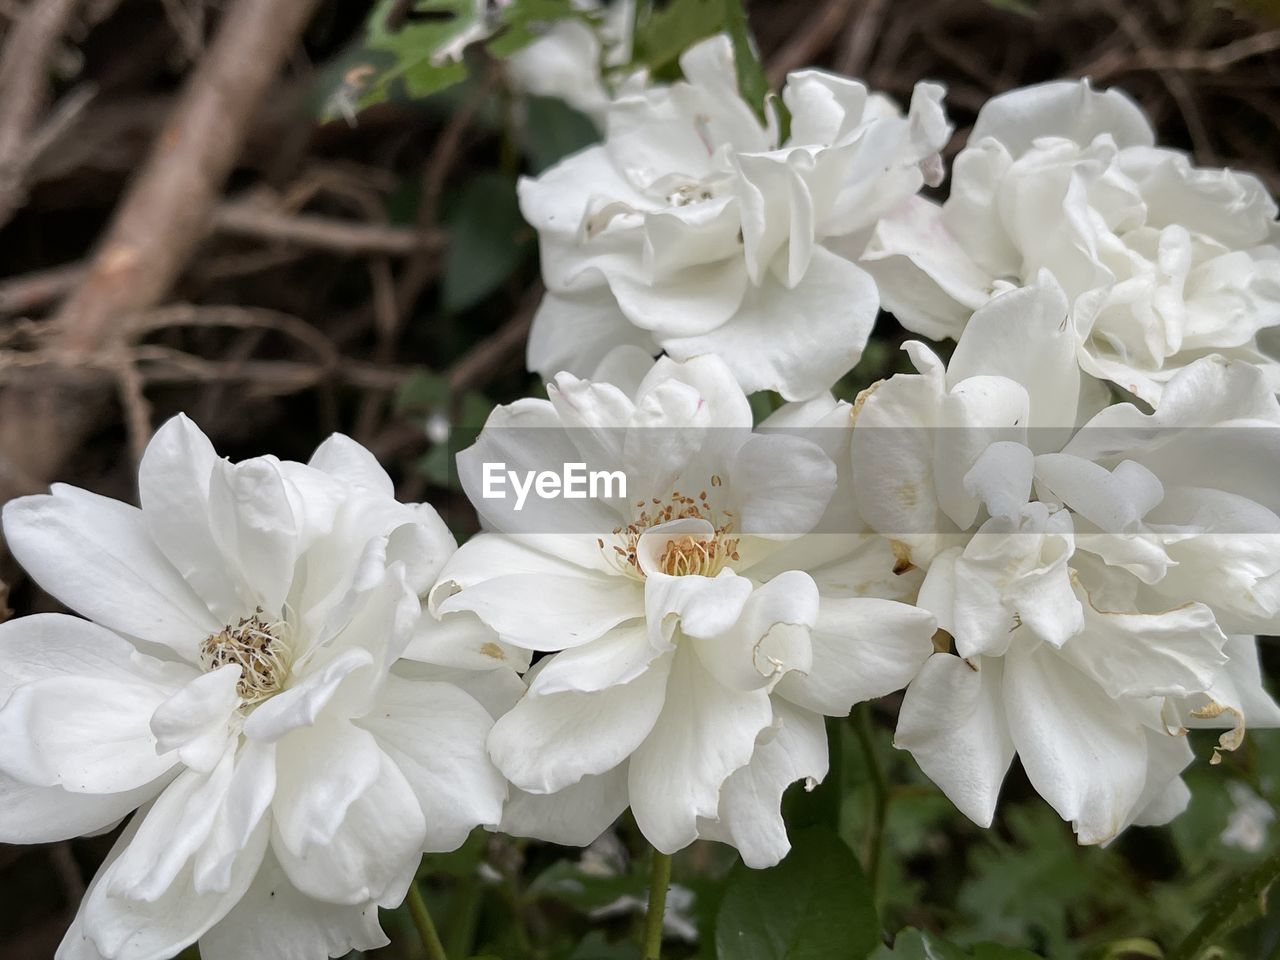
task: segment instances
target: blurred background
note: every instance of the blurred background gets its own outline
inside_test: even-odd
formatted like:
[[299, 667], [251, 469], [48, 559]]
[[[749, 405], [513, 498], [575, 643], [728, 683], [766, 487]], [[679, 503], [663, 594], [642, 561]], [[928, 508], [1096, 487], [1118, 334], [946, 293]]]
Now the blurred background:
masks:
[[[370, 448], [393, 474], [403, 499], [430, 499], [462, 538], [476, 523], [450, 476], [450, 461], [493, 406], [543, 389], [523, 368], [524, 339], [540, 295], [535, 238], [516, 209], [515, 181], [595, 139], [593, 123], [558, 101], [524, 96], [511, 84], [497, 43], [440, 66], [423, 49], [470, 4], [432, 0], [0, 0], [0, 499], [41, 491], [54, 479], [133, 501], [136, 458], [156, 424], [185, 410], [231, 458], [267, 453], [303, 461], [329, 432], [345, 431]], [[819, 792], [790, 798], [792, 823], [833, 822], [868, 870], [886, 929], [912, 924], [964, 943], [987, 939], [1023, 945], [1053, 958], [1141, 958], [1185, 933], [1225, 882], [1278, 848], [1280, 733], [1257, 732], [1219, 766], [1209, 767], [1210, 741], [1198, 742], [1191, 810], [1167, 829], [1131, 829], [1106, 850], [1077, 848], [1069, 828], [1028, 788], [1015, 764], [995, 827], [973, 828], [889, 743], [896, 703], [891, 699], [831, 728], [837, 764]], [[902, 100], [920, 78], [945, 82], [958, 151], [980, 105], [994, 93], [1041, 80], [1081, 76], [1127, 89], [1150, 113], [1164, 143], [1189, 150], [1199, 163], [1249, 170], [1280, 191], [1280, 7], [1272, 0], [1099, 0], [755, 0], [747, 11], [771, 80], [813, 63], [855, 76]], [[623, 821], [615, 838], [584, 855], [478, 835], [454, 856], [428, 858], [429, 894], [451, 953], [588, 960], [639, 956], [624, 942], [643, 883], [634, 830]], [[0, 960], [50, 958], [110, 836], [30, 848], [0, 847]], [[709, 926], [733, 853], [701, 844], [677, 858], [674, 875], [687, 913], [672, 956], [716, 956]], [[668, 43], [719, 30], [719, 0], [679, 0], [651, 11], [637, 47], [661, 76], [676, 69]], [[902, 330], [884, 317], [860, 365], [839, 387], [845, 397], [900, 368]], [[1234, 938], [1241, 960], [1280, 958], [1280, 913], [1248, 902], [1251, 919]], [[0, 605], [7, 616], [57, 608], [2, 555]], [[404, 916], [384, 919], [394, 943], [376, 956], [411, 959], [421, 950]], [[1263, 644], [1269, 677], [1280, 676], [1277, 646]], [[869, 847], [882, 818], [884, 850]]]

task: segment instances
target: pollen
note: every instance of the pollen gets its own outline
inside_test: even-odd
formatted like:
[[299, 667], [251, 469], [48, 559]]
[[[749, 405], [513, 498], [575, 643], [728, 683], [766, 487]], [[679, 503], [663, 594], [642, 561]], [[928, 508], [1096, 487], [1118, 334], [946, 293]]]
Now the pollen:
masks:
[[[675, 520], [700, 519], [709, 521], [714, 529], [710, 536], [697, 537], [690, 535], [676, 537], [667, 543], [659, 562], [659, 568], [665, 573], [673, 576], [696, 575], [714, 577], [730, 562], [739, 560], [739, 538], [735, 536], [732, 511], [715, 511], [704, 489], [695, 499], [676, 490], [666, 499], [654, 498], [650, 501], [637, 501], [633, 521], [627, 526], [613, 529], [613, 543], [597, 542], [608, 559], [625, 574], [642, 579], [645, 575], [638, 558], [639, 543], [642, 536], [652, 528]], [[712, 486], [719, 486], [719, 477], [712, 477]]]
[[287, 639], [288, 629], [284, 622], [269, 622], [264, 618], [262, 609], [258, 608], [253, 615], [244, 618], [205, 639], [201, 645], [200, 654], [201, 664], [207, 672], [231, 664], [241, 666], [241, 678], [236, 686], [243, 708], [256, 705], [272, 697], [282, 689], [292, 667], [292, 653]]

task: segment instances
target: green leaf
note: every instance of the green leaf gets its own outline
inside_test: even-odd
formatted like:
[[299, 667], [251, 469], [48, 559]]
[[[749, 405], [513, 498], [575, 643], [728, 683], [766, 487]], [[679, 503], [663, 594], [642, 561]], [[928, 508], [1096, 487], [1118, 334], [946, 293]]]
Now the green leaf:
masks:
[[526, 101], [525, 147], [531, 171], [536, 175], [565, 157], [599, 141], [600, 135], [593, 121], [557, 98], [529, 97]]
[[528, 897], [554, 900], [567, 904], [583, 914], [610, 904], [624, 896], [643, 897], [647, 890], [647, 878], [640, 874], [599, 874], [584, 872], [574, 861], [558, 860], [533, 880], [527, 890]]
[[796, 833], [790, 854], [776, 867], [754, 871], [740, 864], [731, 875], [716, 923], [716, 945], [718, 960], [827, 960], [834, 957], [862, 960], [878, 944], [880, 927], [869, 886], [852, 851], [832, 831], [816, 829]]
[[469, 0], [414, 0], [407, 20], [393, 30], [388, 21], [397, 0], [380, 0], [366, 22], [364, 39], [356, 49], [340, 58], [324, 72], [320, 85], [324, 97], [319, 116], [326, 121], [348, 116], [388, 99], [397, 81], [410, 99], [422, 98], [464, 80], [467, 74], [465, 65], [444, 53], [450, 45], [483, 28], [479, 18], [484, 10]]
[[738, 88], [743, 98], [752, 108], [763, 123], [766, 119], [765, 108], [770, 91], [763, 66], [751, 35], [745, 10], [742, 0], [724, 0], [724, 12], [725, 24], [732, 44]]
[[526, 46], [544, 32], [548, 26], [558, 20], [568, 19], [593, 20], [592, 14], [575, 8], [569, 0], [516, 0], [501, 9], [501, 29], [486, 45], [490, 54], [499, 58], [505, 58]]
[[671, 76], [671, 69], [685, 49], [700, 40], [722, 31], [725, 25], [725, 11], [724, 0], [673, 0], [637, 24], [633, 47], [635, 64], [647, 66], [655, 75], [664, 78]]
[[566, 960], [640, 960], [641, 951], [638, 945], [629, 941], [609, 943], [600, 931], [591, 931], [576, 948], [566, 956]]
[[871, 960], [1042, 960], [1038, 955], [1022, 949], [996, 944], [979, 944], [969, 952], [932, 934], [911, 928], [899, 932], [892, 947], [882, 946], [872, 954]]
[[445, 259], [442, 289], [442, 306], [445, 312], [456, 314], [476, 304], [498, 288], [532, 251], [532, 233], [525, 224], [519, 212], [514, 179], [495, 172], [483, 172], [471, 178], [464, 186], [447, 220], [452, 238]]

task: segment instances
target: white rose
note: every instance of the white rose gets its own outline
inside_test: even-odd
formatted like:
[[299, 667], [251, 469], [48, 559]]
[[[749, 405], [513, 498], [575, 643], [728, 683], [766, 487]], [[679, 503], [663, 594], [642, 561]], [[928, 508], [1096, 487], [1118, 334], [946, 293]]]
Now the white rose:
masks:
[[1257, 347], [1258, 332], [1280, 324], [1280, 251], [1277, 247], [1276, 205], [1255, 177], [1230, 170], [1195, 168], [1181, 152], [1154, 146], [1154, 135], [1142, 111], [1119, 91], [1094, 92], [1085, 80], [1034, 86], [998, 96], [983, 106], [966, 147], [955, 160], [949, 199], [941, 205], [913, 197], [881, 222], [863, 261], [879, 282], [883, 302], [908, 327], [933, 338], [958, 337], [972, 312], [1006, 284], [1031, 283], [1042, 269], [1052, 273], [1066, 292], [1083, 372], [1110, 381], [1154, 405], [1171, 377], [1194, 360], [1213, 352], [1265, 365], [1275, 378], [1276, 364]]
[[[391, 481], [368, 452], [344, 436], [325, 441], [307, 466], [263, 457], [235, 464], [218, 458], [206, 437], [182, 416], [159, 430], [140, 465], [141, 509], [68, 486], [6, 504], [3, 524], [9, 547], [41, 586], [89, 619], [43, 613], [0, 625], [0, 840], [39, 843], [102, 831], [138, 809], [94, 880], [57, 955], [64, 960], [166, 960], [197, 940], [207, 960], [239, 960], [244, 956], [333, 955], [385, 945], [376, 910], [402, 900], [424, 850], [452, 850], [475, 825], [499, 822], [506, 786], [484, 753], [492, 715], [476, 698], [424, 667], [413, 678], [391, 672], [420, 620], [420, 598], [455, 545], [432, 508], [395, 502]], [[476, 687], [492, 691], [504, 683], [492, 670]], [[476, 623], [477, 645], [492, 636]], [[507, 690], [520, 682], [507, 670]]]
[[[822, 780], [828, 765], [823, 714], [845, 715], [853, 703], [903, 686], [931, 650], [932, 616], [888, 599], [820, 598], [818, 584], [800, 567], [777, 564], [822, 517], [835, 486], [835, 467], [818, 445], [796, 436], [753, 432], [750, 407], [728, 368], [715, 357], [642, 364], [621, 362], [616, 354], [607, 366], [628, 389], [560, 374], [549, 387], [549, 401], [523, 400], [494, 412], [475, 446], [458, 457], [461, 477], [490, 532], [470, 540], [446, 565], [430, 600], [438, 614], [475, 613], [508, 644], [549, 653], [530, 670], [528, 694], [493, 727], [489, 755], [517, 788], [502, 829], [570, 844], [589, 844], [629, 805], [643, 834], [662, 852], [675, 852], [702, 835], [734, 844], [753, 867], [776, 863], [789, 848], [779, 804], [784, 788], [798, 779]], [[482, 461], [520, 469], [578, 460], [592, 469], [622, 470], [628, 478], [627, 497], [542, 501], [519, 510], [481, 494]]]
[[1261, 687], [1253, 639], [1239, 633], [1276, 629], [1277, 516], [1272, 476], [1280, 453], [1280, 409], [1253, 365], [1206, 357], [1172, 379], [1160, 411], [1149, 417], [1128, 404], [1107, 408], [1076, 429], [1092, 405], [1082, 400], [1063, 294], [1051, 276], [1043, 272], [1035, 284], [996, 297], [973, 314], [947, 369], [921, 344], [910, 347], [921, 374], [894, 377], [865, 394], [852, 432], [852, 465], [860, 509], [873, 528], [893, 539], [898, 556], [927, 569], [917, 602], [935, 614], [954, 641], [954, 653], [936, 653], [907, 690], [896, 738], [966, 814], [984, 825], [992, 818], [1001, 781], [1016, 752], [1036, 789], [1075, 827], [1082, 842], [1105, 842], [1130, 823], [1164, 822], [1185, 807], [1187, 792], [1178, 775], [1192, 756], [1180, 729], [1191, 724], [1233, 727], [1221, 739], [1222, 748], [1238, 746], [1244, 723], [1274, 725], [1280, 713]]
[[585, 376], [613, 347], [627, 343], [683, 360], [705, 352], [721, 355], [745, 390], [775, 389], [791, 400], [817, 396], [857, 362], [877, 313], [875, 284], [855, 262], [877, 217], [920, 188], [948, 134], [938, 85], [919, 84], [906, 118], [855, 81], [816, 71], [793, 72], [781, 94], [792, 114], [791, 136], [781, 145], [774, 126], [763, 126], [737, 91], [730, 43], [721, 35], [690, 48], [680, 60], [687, 81], [620, 96], [607, 107], [605, 142], [574, 155], [519, 188], [522, 212], [539, 233], [547, 294], [534, 321], [527, 357], [530, 367], [548, 377], [562, 370]]

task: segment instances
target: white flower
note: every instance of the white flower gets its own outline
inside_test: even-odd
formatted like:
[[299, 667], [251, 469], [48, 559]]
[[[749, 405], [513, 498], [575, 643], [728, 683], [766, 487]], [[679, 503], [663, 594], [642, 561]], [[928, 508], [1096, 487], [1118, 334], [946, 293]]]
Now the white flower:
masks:
[[[335, 435], [304, 465], [262, 457], [235, 464], [220, 459], [193, 423], [179, 416], [156, 433], [140, 467], [141, 509], [65, 485], [5, 505], [4, 531], [11, 550], [41, 586], [89, 619], [46, 613], [0, 625], [0, 836], [6, 842], [42, 842], [102, 831], [138, 809], [89, 889], [57, 956], [66, 960], [164, 960], [198, 939], [205, 960], [337, 955], [384, 945], [376, 908], [400, 903], [424, 849], [452, 849], [478, 824], [498, 822], [506, 787], [483, 753], [492, 716], [474, 697], [421, 667], [413, 679], [390, 672], [420, 620], [420, 599], [455, 544], [431, 507], [396, 503], [390, 480], [366, 450]], [[476, 690], [501, 684], [498, 674], [482, 674]]]
[[1236, 634], [1280, 628], [1275, 590], [1280, 524], [1272, 477], [1280, 464], [1280, 411], [1254, 366], [1213, 357], [1196, 362], [1170, 381], [1161, 410], [1151, 418], [1129, 405], [1110, 406], [1077, 430], [1073, 426], [1092, 405], [1080, 399], [1063, 293], [1047, 273], [1033, 285], [1000, 295], [974, 314], [947, 369], [921, 344], [908, 345], [921, 374], [894, 377], [864, 394], [851, 441], [853, 477], [860, 509], [873, 528], [890, 538], [902, 560], [927, 569], [917, 600], [952, 637], [955, 651], [935, 654], [906, 691], [896, 737], [964, 813], [989, 825], [1004, 775], [1016, 752], [1033, 785], [1088, 843], [1107, 841], [1130, 823], [1164, 822], [1184, 808], [1188, 794], [1178, 775], [1192, 757], [1182, 730], [1187, 725], [1231, 726], [1220, 746], [1236, 747], [1245, 723], [1274, 726], [1280, 713], [1261, 687], [1253, 638]]
[[1169, 378], [1193, 361], [1212, 352], [1267, 365], [1275, 379], [1276, 364], [1258, 349], [1257, 333], [1280, 323], [1280, 257], [1275, 204], [1256, 177], [1228, 170], [1193, 167], [1182, 152], [1154, 146], [1153, 130], [1139, 108], [1118, 90], [1096, 92], [1084, 80], [1027, 87], [993, 98], [981, 110], [966, 147], [955, 160], [949, 199], [941, 205], [913, 197], [879, 224], [864, 263], [876, 277], [884, 304], [908, 327], [933, 338], [958, 337], [972, 311], [1009, 284], [1031, 283], [1044, 268], [1054, 275], [1067, 294], [1081, 369], [1156, 404]]
[[607, 107], [605, 142], [574, 155], [520, 187], [521, 211], [539, 233], [547, 294], [535, 319], [528, 350], [529, 367], [548, 377], [562, 370], [584, 377], [615, 346], [629, 343], [682, 360], [707, 352], [722, 356], [746, 392], [773, 388], [792, 400], [819, 395], [858, 360], [876, 315], [878, 300], [873, 281], [854, 262], [878, 217], [921, 187], [927, 171], [940, 172], [937, 154], [948, 135], [938, 85], [919, 84], [906, 117], [855, 81], [816, 71], [793, 72], [781, 94], [792, 115], [791, 137], [782, 145], [773, 126], [763, 126], [737, 91], [731, 46], [722, 35], [689, 48], [680, 60], [687, 81], [620, 96]]
[[[603, 127], [607, 109], [612, 97], [604, 68], [621, 66], [630, 59], [632, 39], [630, 33], [634, 16], [635, 0], [621, 0], [602, 9], [595, 0], [582, 0], [572, 5], [579, 11], [590, 14], [590, 18], [571, 17], [555, 21], [537, 38], [508, 57], [505, 62], [509, 79], [517, 89], [534, 96], [559, 98]], [[619, 81], [625, 88], [628, 80]]]
[[[493, 727], [489, 755], [516, 787], [502, 829], [564, 843], [583, 845], [594, 839], [629, 805], [644, 835], [660, 850], [673, 853], [702, 835], [734, 844], [753, 867], [776, 863], [789, 848], [779, 806], [783, 789], [796, 780], [821, 780], [828, 762], [823, 714], [844, 715], [854, 703], [901, 687], [932, 649], [933, 617], [905, 605], [878, 599], [821, 598], [814, 578], [780, 559], [801, 562], [802, 536], [822, 518], [835, 485], [835, 467], [819, 445], [794, 435], [753, 433], [750, 406], [725, 364], [711, 356], [680, 363], [624, 353], [611, 356], [607, 371], [626, 388], [560, 374], [549, 386], [550, 401], [523, 400], [494, 412], [475, 446], [459, 456], [460, 477], [491, 532], [472, 538], [446, 565], [430, 601], [436, 613], [474, 612], [508, 644], [547, 653], [529, 673], [529, 692]], [[520, 470], [576, 461], [627, 474], [628, 498], [542, 501], [519, 512], [481, 494], [480, 463], [499, 461]]]

